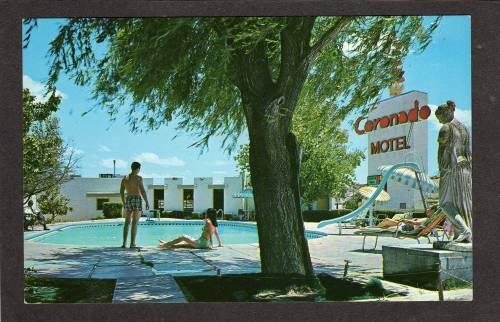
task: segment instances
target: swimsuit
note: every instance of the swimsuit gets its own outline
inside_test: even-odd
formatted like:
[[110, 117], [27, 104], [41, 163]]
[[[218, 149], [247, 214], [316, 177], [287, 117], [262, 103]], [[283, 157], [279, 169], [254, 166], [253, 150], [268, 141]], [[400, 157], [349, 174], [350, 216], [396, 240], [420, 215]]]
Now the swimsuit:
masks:
[[131, 196], [127, 196], [125, 204], [125, 209], [129, 211], [142, 211], [142, 200], [140, 196], [136, 195], [129, 195]]
[[204, 226], [202, 229], [202, 235], [196, 240], [195, 241], [195, 246], [198, 248], [210, 248], [210, 241], [203, 236], [207, 233], [210, 233], [210, 227], [209, 229], [208, 225], [204, 225]]
[[205, 249], [211, 248], [210, 247], [210, 241], [204, 238], [205, 237], [201, 237], [193, 242], [195, 242], [195, 244], [196, 248]]

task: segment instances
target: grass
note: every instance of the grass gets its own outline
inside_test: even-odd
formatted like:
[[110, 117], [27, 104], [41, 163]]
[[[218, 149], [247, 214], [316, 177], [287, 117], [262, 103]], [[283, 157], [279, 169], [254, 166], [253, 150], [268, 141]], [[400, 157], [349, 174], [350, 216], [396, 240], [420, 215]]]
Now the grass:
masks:
[[24, 290], [25, 300], [28, 303], [111, 303], [112, 301], [116, 280], [71, 279], [31, 277], [25, 279], [25, 286]]
[[288, 278], [273, 276], [265, 276], [261, 274], [242, 274], [240, 275], [176, 277], [176, 280], [189, 302], [293, 302], [297, 301], [308, 302], [345, 301], [380, 298], [390, 295], [389, 291], [384, 290], [379, 280], [372, 280], [366, 284], [357, 283], [347, 279], [335, 278], [327, 274], [319, 274], [318, 277], [325, 292], [319, 293], [314, 289], [310, 288], [304, 280], [297, 279], [292, 281]]

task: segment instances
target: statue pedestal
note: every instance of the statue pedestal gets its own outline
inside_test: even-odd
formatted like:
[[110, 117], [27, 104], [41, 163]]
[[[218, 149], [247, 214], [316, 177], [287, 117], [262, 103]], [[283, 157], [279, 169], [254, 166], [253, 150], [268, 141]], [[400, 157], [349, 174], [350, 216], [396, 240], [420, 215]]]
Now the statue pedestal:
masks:
[[433, 247], [434, 249], [447, 250], [461, 252], [472, 252], [473, 248], [472, 243], [454, 243], [447, 241], [437, 241], [433, 243]]
[[[432, 244], [416, 244], [418, 245], [396, 246], [382, 246], [383, 258], [383, 273], [384, 279], [390, 280], [398, 283], [410, 285], [422, 288], [438, 290], [440, 280], [445, 288], [460, 285], [469, 288], [472, 281], [472, 252], [467, 250], [460, 251], [447, 249], [435, 249]], [[462, 249], [468, 249], [472, 250], [472, 246], [469, 244]], [[461, 244], [456, 244], [452, 247], [461, 247]]]

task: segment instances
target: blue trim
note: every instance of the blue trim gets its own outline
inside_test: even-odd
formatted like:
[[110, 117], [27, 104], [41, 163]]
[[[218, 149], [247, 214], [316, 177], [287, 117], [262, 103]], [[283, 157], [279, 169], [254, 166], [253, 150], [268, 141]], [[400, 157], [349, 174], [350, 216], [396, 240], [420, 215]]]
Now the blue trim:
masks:
[[[43, 231], [24, 237], [24, 240], [28, 240], [35, 241], [39, 239], [56, 233], [63, 230], [78, 228], [99, 228], [113, 226], [123, 226], [124, 222], [96, 223], [67, 224], [50, 230], [51, 231]], [[139, 222], [140, 226], [174, 225], [177, 226], [199, 226], [203, 224], [203, 220], [188, 220], [184, 221], [176, 221], [154, 222]], [[219, 221], [219, 227], [236, 227], [251, 230], [256, 230], [256, 223], [250, 222], [233, 222]], [[311, 239], [327, 236], [329, 234], [317, 231], [305, 230], [305, 235]]]

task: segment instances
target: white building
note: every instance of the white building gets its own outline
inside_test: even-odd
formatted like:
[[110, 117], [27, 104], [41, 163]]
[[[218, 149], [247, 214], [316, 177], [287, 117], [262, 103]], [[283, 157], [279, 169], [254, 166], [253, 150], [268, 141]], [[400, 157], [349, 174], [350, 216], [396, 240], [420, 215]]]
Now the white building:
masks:
[[[381, 165], [390, 165], [403, 162], [416, 162], [427, 175], [428, 168], [428, 124], [427, 120], [432, 112], [428, 106], [428, 93], [417, 91], [411, 91], [381, 101], [365, 116], [358, 118], [355, 124], [355, 132], [360, 135], [366, 135], [368, 143], [368, 170], [367, 185], [377, 185], [381, 179], [378, 169]], [[385, 188], [392, 198], [389, 202], [382, 204], [377, 204], [378, 209], [423, 209], [419, 191], [402, 185], [389, 180]]]
[[[158, 209], [166, 211], [189, 211], [201, 213], [208, 208], [222, 209], [227, 214], [237, 214], [239, 209], [243, 209], [243, 199], [233, 198], [233, 194], [242, 190], [243, 182], [241, 177], [225, 177], [223, 184], [213, 184], [212, 177], [198, 177], [194, 179], [194, 184], [185, 185], [182, 178], [164, 178], [164, 184], [153, 184], [153, 178], [143, 178], [144, 185], [151, 209]], [[60, 193], [70, 199], [71, 211], [61, 219], [65, 221], [86, 220], [102, 216], [102, 206], [104, 202], [121, 202], [119, 190], [122, 178], [112, 177], [95, 178], [75, 177], [62, 185]]]

